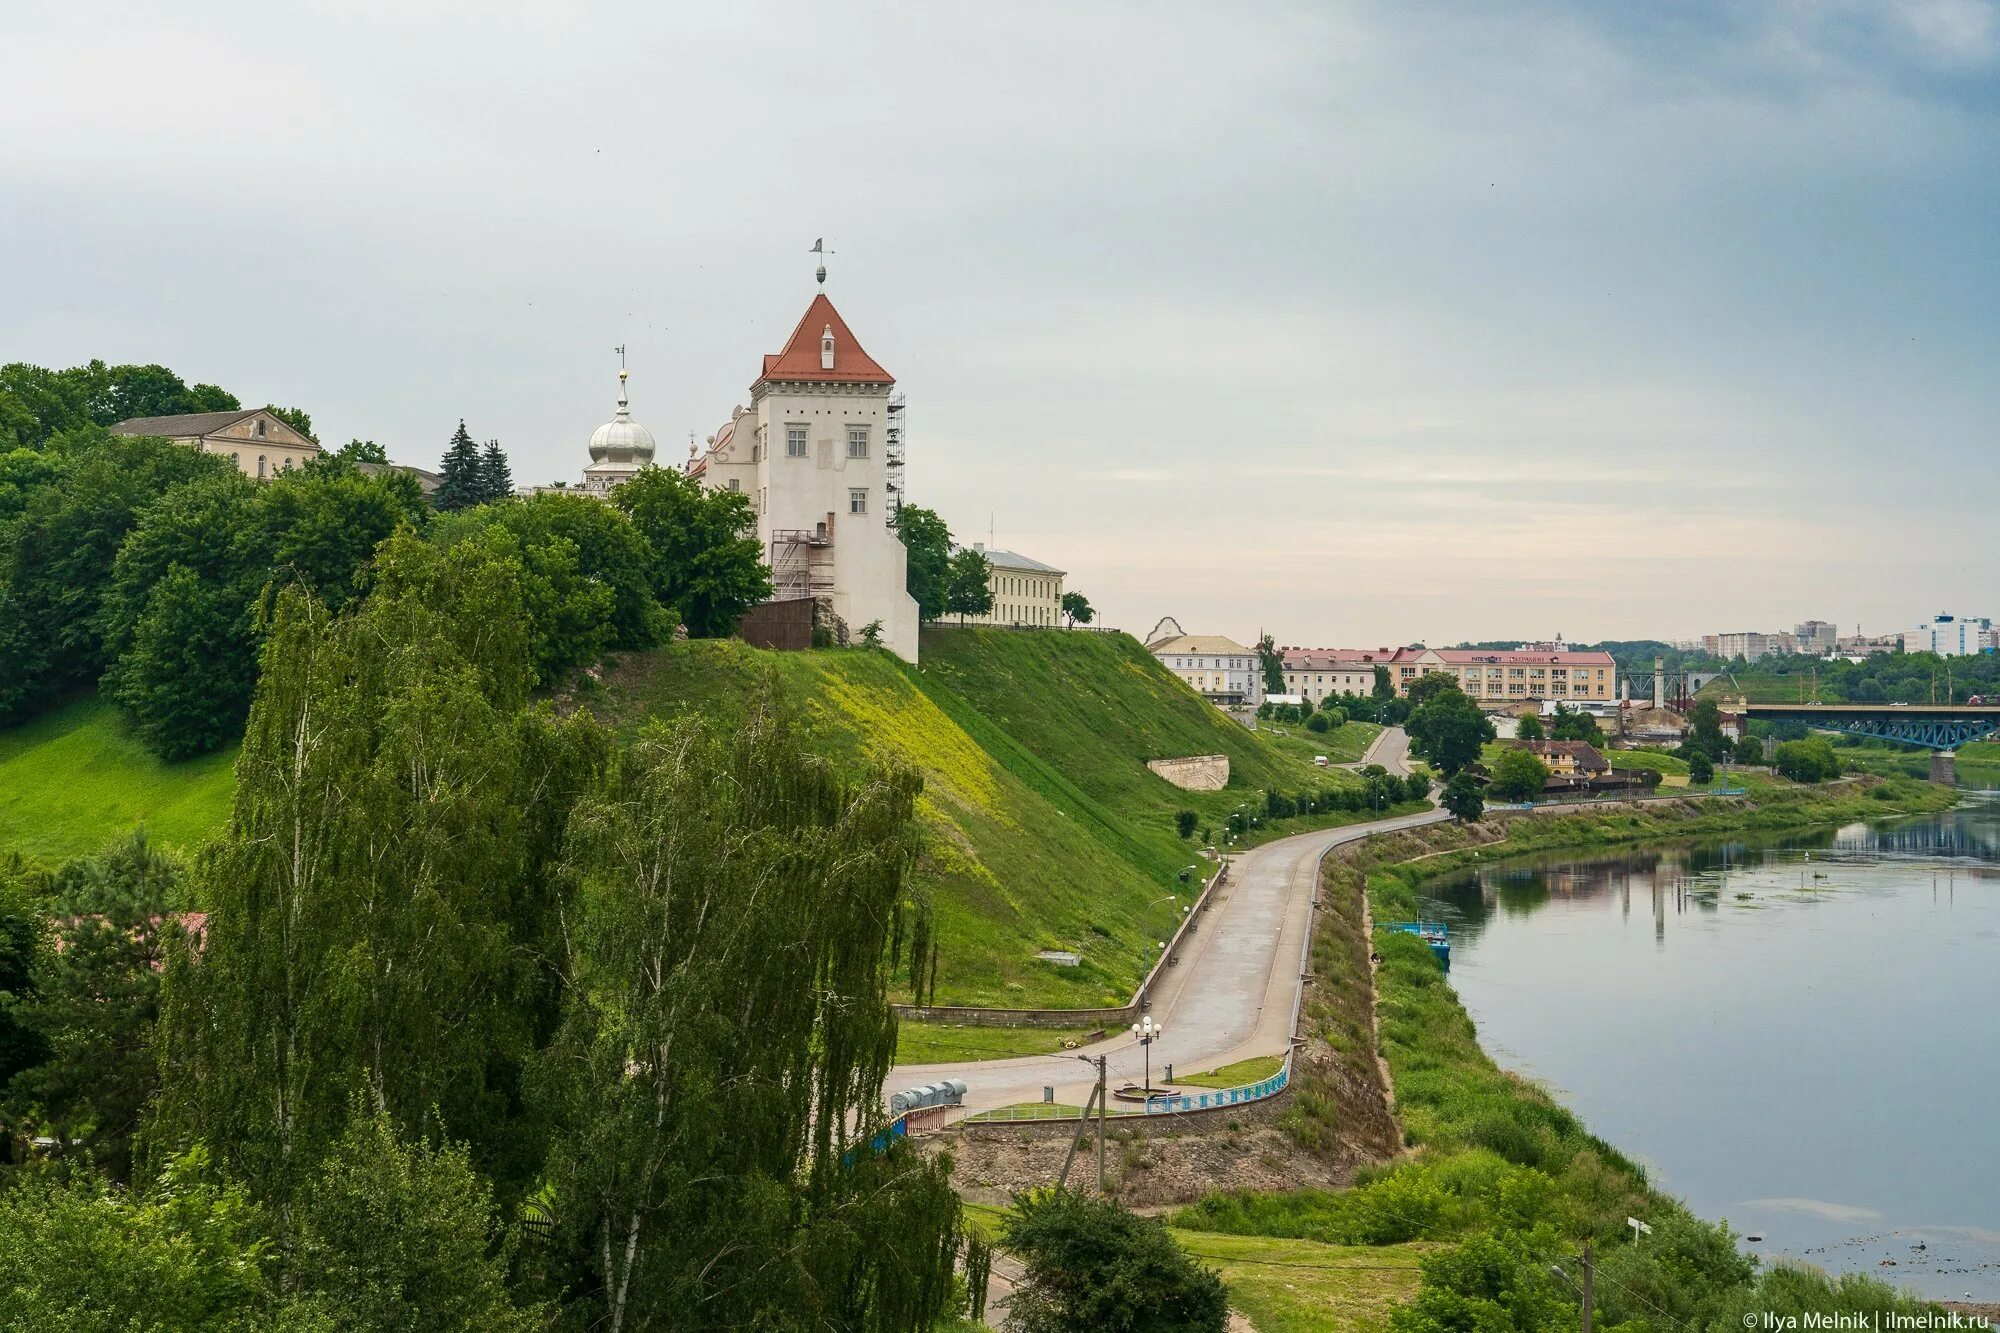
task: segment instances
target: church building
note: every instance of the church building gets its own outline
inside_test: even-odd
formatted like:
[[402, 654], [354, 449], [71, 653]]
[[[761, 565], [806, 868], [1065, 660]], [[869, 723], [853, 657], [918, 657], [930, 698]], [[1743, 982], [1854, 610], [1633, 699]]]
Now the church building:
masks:
[[765, 357], [747, 407], [739, 405], [702, 450], [691, 446], [687, 472], [711, 488], [735, 490], [749, 497], [772, 576], [775, 601], [811, 598], [820, 601], [845, 623], [851, 640], [879, 621], [881, 643], [912, 664], [918, 660], [919, 612], [906, 587], [906, 551], [892, 527], [902, 483], [902, 404], [892, 376], [866, 352], [824, 292], [817, 294], [781, 351]]

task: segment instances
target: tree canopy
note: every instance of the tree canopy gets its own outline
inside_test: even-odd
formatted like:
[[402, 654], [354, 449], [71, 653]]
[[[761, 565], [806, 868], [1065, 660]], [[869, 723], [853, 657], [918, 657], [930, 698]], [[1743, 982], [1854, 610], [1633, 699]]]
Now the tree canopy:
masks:
[[1534, 800], [1541, 795], [1550, 774], [1549, 765], [1528, 750], [1510, 747], [1500, 752], [1491, 765], [1489, 791], [1503, 801], [1522, 802]]
[[987, 558], [980, 550], [968, 547], [960, 550], [950, 557], [947, 576], [945, 611], [960, 616], [961, 624], [967, 616], [984, 615], [992, 609], [991, 570]]
[[[1404, 725], [1411, 738], [1413, 749], [1448, 779], [1479, 759], [1483, 745], [1496, 737], [1495, 727], [1474, 701], [1464, 694], [1450, 678], [1440, 674], [1425, 677], [1424, 702], [1413, 707]], [[1417, 691], [1412, 687], [1413, 702]]]
[[612, 492], [614, 503], [625, 512], [650, 548], [649, 580], [656, 603], [674, 614], [692, 637], [719, 637], [729, 634], [746, 609], [770, 599], [772, 587], [749, 498], [735, 491], [709, 488], [673, 469], [647, 468]]
[[927, 621], [936, 620], [946, 613], [949, 586], [952, 538], [944, 521], [934, 510], [906, 504], [897, 511], [893, 521], [894, 529], [906, 548], [906, 589], [918, 605], [921, 618]]
[[1070, 627], [1078, 624], [1091, 624], [1095, 617], [1095, 610], [1087, 599], [1082, 593], [1073, 590], [1063, 593], [1060, 602], [1061, 609]]

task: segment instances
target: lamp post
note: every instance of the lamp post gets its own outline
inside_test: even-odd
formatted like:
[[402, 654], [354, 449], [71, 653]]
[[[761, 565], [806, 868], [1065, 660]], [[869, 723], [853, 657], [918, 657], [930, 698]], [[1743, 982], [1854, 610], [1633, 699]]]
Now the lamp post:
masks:
[[1150, 1045], [1165, 1035], [1163, 1026], [1156, 1024], [1149, 1014], [1131, 1026], [1132, 1033], [1145, 1052], [1145, 1073], [1144, 1084], [1145, 1104], [1149, 1107], [1153, 1091], [1150, 1085]]

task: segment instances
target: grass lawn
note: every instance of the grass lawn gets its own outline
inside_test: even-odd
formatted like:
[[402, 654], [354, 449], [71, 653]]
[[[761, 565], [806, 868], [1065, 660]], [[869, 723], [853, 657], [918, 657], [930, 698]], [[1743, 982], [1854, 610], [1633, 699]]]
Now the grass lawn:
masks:
[[1259, 1333], [1339, 1333], [1346, 1330], [1384, 1330], [1391, 1309], [1414, 1298], [1420, 1283], [1419, 1265], [1424, 1255], [1440, 1247], [1421, 1243], [1361, 1247], [1328, 1245], [1308, 1240], [1244, 1236], [1172, 1229], [1175, 1239], [1199, 1261], [1217, 1271], [1227, 1284], [1231, 1306], [1252, 1320]]
[[1351, 721], [1325, 733], [1312, 733], [1303, 724], [1259, 721], [1256, 733], [1264, 738], [1280, 753], [1293, 757], [1318, 771], [1312, 761], [1315, 756], [1324, 755], [1334, 764], [1358, 762], [1383, 729], [1377, 724]]
[[92, 698], [80, 700], [18, 727], [0, 731], [0, 850], [16, 852], [47, 865], [95, 852], [143, 825], [155, 843], [190, 851], [218, 833], [227, 820], [233, 795], [235, 749], [177, 764], [162, 763], [129, 734], [115, 705]]
[[898, 1024], [897, 1064], [926, 1064], [1050, 1054], [1084, 1044], [1097, 1036], [1098, 1029], [1009, 1028], [925, 1023], [906, 1020]]
[[1255, 1083], [1275, 1075], [1282, 1068], [1283, 1060], [1280, 1056], [1254, 1057], [1202, 1073], [1176, 1076], [1175, 1084], [1220, 1089], [1229, 1089]]
[[[1423, 1242], [1364, 1247], [1338, 1246], [1302, 1239], [1245, 1236], [1169, 1228], [1174, 1239], [1197, 1261], [1216, 1271], [1227, 1284], [1231, 1307], [1250, 1318], [1260, 1333], [1336, 1333], [1385, 1330], [1390, 1309], [1413, 1298], [1419, 1286], [1421, 1258], [1441, 1247]], [[963, 1210], [967, 1231], [996, 1242], [1009, 1210], [967, 1203]]]

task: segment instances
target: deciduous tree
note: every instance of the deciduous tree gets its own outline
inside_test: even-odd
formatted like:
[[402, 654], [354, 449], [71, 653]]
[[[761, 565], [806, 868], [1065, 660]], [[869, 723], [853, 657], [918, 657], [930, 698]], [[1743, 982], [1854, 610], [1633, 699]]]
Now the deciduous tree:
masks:
[[918, 605], [921, 619], [936, 620], [946, 612], [952, 538], [944, 521], [934, 510], [907, 504], [899, 509], [894, 519], [894, 529], [906, 548], [906, 589]]
[[1524, 749], [1508, 748], [1500, 753], [1491, 765], [1490, 790], [1499, 799], [1511, 802], [1531, 801], [1539, 797], [1543, 791], [1550, 773], [1549, 767], [1538, 756]]
[[1085, 596], [1076, 590], [1063, 593], [1060, 603], [1061, 609], [1072, 629], [1077, 624], [1091, 624], [1096, 613]]
[[1427, 701], [1412, 710], [1405, 725], [1415, 751], [1448, 779], [1478, 759], [1483, 744], [1495, 738], [1495, 729], [1476, 704], [1447, 679], [1443, 686], [1433, 686], [1428, 692]]
[[993, 603], [990, 565], [984, 554], [975, 548], [963, 548], [951, 557], [948, 568], [945, 610], [958, 616], [962, 625], [966, 617], [989, 613]]
[[[552, 1124], [555, 1248], [592, 1306], [593, 1325], [612, 1331], [674, 1326], [691, 1310], [713, 1327], [833, 1327], [863, 1330], [928, 1330], [949, 1299], [958, 1207], [939, 1164], [870, 1137], [882, 1122], [881, 1089], [896, 1046], [888, 995], [896, 921], [915, 844], [913, 818], [919, 780], [906, 770], [869, 770], [845, 779], [804, 747], [795, 727], [763, 705], [735, 732], [712, 731], [698, 719], [652, 724], [575, 819], [570, 839], [584, 888], [563, 929], [566, 1013], [537, 1081]], [[928, 931], [912, 932], [912, 972], [922, 960]]]
[[771, 598], [772, 587], [749, 498], [737, 492], [709, 488], [673, 469], [647, 468], [612, 492], [614, 502], [629, 518], [651, 548], [649, 571], [653, 594], [660, 606], [672, 612], [692, 637], [719, 637], [729, 634], [745, 610]]

